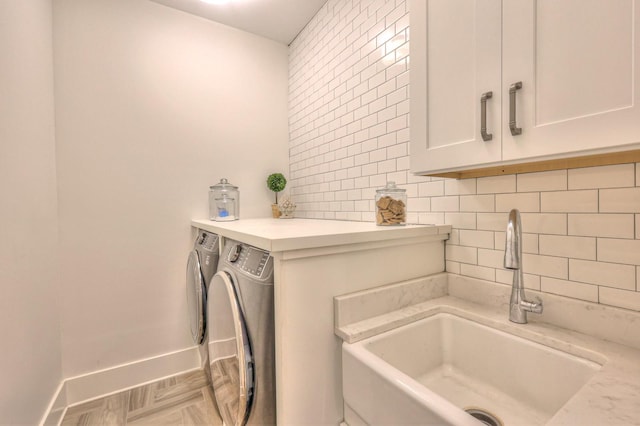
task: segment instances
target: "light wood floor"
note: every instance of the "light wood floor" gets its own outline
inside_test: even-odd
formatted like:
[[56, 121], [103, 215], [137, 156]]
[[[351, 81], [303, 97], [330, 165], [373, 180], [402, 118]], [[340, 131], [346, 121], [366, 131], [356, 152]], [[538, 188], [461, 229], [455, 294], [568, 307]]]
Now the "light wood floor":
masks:
[[169, 425], [173, 426], [202, 425], [222, 426], [222, 421], [218, 413], [214, 400], [213, 393], [208, 384], [204, 371], [196, 371], [169, 378], [75, 406], [68, 409], [62, 422], [61, 426], [86, 426], [90, 425], [111, 426], [138, 425]]

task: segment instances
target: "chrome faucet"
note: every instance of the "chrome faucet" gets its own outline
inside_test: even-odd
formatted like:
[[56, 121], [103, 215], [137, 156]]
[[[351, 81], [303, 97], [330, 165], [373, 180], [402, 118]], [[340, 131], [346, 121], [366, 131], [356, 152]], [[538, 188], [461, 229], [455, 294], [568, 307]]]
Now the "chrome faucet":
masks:
[[543, 309], [542, 300], [536, 296], [536, 302], [526, 300], [524, 290], [523, 279], [522, 256], [522, 230], [520, 212], [516, 209], [512, 209], [509, 216], [506, 234], [506, 238], [504, 264], [504, 268], [513, 270], [513, 278], [512, 291], [510, 301], [510, 307], [509, 320], [513, 322], [523, 324], [527, 323], [527, 312], [538, 313], [542, 313]]

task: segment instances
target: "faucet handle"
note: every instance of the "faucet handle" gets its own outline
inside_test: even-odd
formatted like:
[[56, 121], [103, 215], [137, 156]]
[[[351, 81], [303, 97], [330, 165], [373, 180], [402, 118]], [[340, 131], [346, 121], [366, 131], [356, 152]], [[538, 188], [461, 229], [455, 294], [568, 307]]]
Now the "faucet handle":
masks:
[[536, 302], [533, 301], [523, 300], [520, 302], [522, 307], [527, 311], [530, 312], [539, 314], [543, 312], [543, 302], [541, 298], [537, 296], [534, 297], [535, 301]]

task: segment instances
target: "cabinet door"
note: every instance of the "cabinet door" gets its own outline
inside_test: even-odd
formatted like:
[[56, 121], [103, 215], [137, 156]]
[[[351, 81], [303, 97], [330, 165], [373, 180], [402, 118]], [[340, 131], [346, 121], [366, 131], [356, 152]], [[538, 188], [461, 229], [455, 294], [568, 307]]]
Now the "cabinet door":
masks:
[[[411, 35], [411, 168], [413, 172], [430, 172], [470, 165], [484, 164], [499, 161], [501, 154], [500, 66], [501, 62], [501, 0], [412, 0], [410, 4]], [[481, 97], [484, 92], [492, 92], [492, 97], [487, 100], [487, 133], [492, 134], [492, 139], [485, 142], [481, 136]]]
[[[503, 161], [579, 152], [592, 153], [640, 141], [640, 27], [640, 0], [508, 0], [503, 3]], [[516, 126], [522, 129], [522, 135], [512, 136], [509, 129], [510, 85], [522, 81], [522, 88], [516, 92]]]

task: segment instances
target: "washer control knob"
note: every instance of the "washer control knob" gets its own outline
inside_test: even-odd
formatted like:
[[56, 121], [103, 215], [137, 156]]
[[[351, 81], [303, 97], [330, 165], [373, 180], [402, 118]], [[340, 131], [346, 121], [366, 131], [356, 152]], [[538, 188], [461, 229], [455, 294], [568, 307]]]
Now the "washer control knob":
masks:
[[231, 248], [231, 249], [228, 256], [228, 261], [232, 263], [233, 263], [237, 261], [240, 255], [242, 248], [243, 247], [239, 244], [238, 244]]

